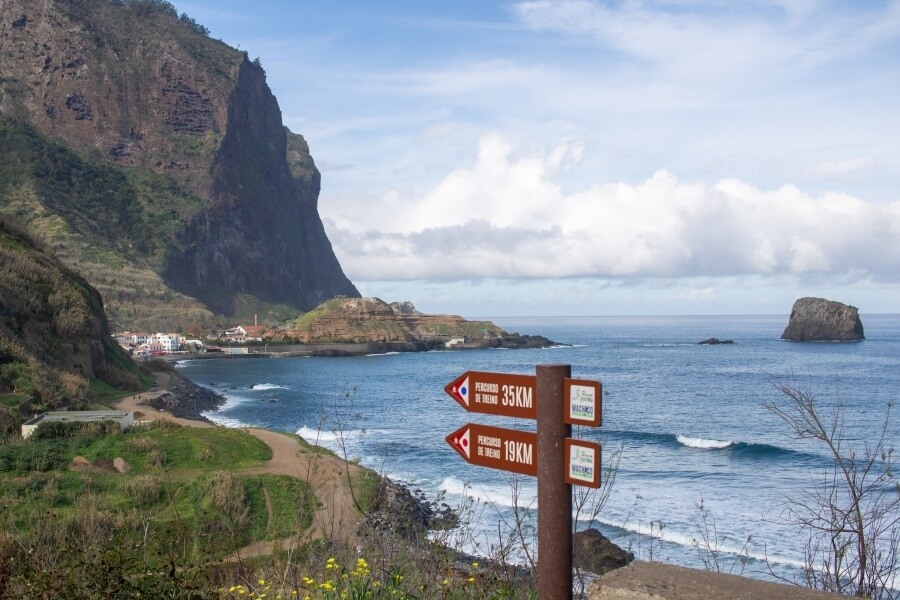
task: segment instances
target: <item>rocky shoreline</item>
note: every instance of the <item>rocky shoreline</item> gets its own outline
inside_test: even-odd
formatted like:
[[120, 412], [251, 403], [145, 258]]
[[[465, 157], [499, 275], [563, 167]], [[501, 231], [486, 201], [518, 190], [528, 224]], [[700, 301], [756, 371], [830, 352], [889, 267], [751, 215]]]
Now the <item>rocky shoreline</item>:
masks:
[[222, 395], [196, 384], [192, 381], [178, 374], [173, 374], [172, 380], [170, 384], [169, 391], [149, 400], [149, 404], [155, 409], [167, 411], [175, 417], [206, 422], [212, 422], [203, 413], [216, 410], [225, 404], [227, 399]]

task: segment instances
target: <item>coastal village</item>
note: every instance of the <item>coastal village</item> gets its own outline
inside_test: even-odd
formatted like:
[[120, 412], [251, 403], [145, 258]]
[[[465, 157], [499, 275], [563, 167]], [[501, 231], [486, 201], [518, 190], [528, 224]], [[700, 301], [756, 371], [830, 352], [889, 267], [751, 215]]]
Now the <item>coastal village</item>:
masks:
[[[194, 354], [210, 352], [220, 352], [226, 354], [235, 354], [246, 353], [246, 347], [232, 347], [236, 344], [245, 344], [249, 342], [263, 342], [261, 335], [266, 328], [258, 323], [256, 318], [253, 325], [238, 325], [207, 336], [206, 341], [188, 337], [180, 333], [151, 333], [122, 331], [111, 335], [121, 347], [135, 357], [163, 356], [173, 354]], [[222, 344], [231, 345], [223, 347]]]

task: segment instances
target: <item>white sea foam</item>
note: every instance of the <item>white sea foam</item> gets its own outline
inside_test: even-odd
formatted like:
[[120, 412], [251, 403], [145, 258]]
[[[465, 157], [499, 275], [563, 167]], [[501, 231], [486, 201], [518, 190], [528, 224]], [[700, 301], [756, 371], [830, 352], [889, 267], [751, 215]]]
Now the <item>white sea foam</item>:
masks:
[[331, 445], [337, 445], [342, 439], [345, 441], [358, 440], [364, 431], [360, 430], [352, 430], [341, 432], [337, 432], [325, 429], [316, 429], [303, 426], [295, 432], [307, 441], [314, 444], [326, 446]]
[[202, 416], [219, 425], [229, 428], [238, 428], [245, 427], [246, 424], [236, 419], [222, 416], [215, 412], [202, 412]]
[[401, 352], [394, 351], [389, 351], [391, 352], [379, 353], [373, 353], [364, 355], [368, 357], [398, 355]]
[[259, 391], [277, 389], [291, 389], [287, 387], [275, 384], [267, 383], [262, 383], [258, 384], [254, 384], [250, 389], [255, 391]]
[[[688, 548], [697, 548], [701, 553], [707, 550], [702, 539], [698, 539], [698, 535], [676, 531], [673, 527], [668, 525], [660, 530], [657, 524], [651, 528], [651, 524], [635, 523], [629, 522], [623, 525], [600, 521], [605, 524], [623, 529], [632, 533]], [[784, 556], [767, 553], [765, 548], [756, 548], [749, 544], [744, 546], [742, 539], [734, 542], [722, 539], [708, 541], [715, 547], [716, 552], [736, 557], [742, 555], [755, 560], [797, 568], [801, 568], [805, 566], [802, 560], [794, 559]]]
[[732, 445], [735, 442], [710, 439], [688, 437], [678, 433], [677, 438], [678, 442], [688, 447], [700, 449], [722, 449]]
[[533, 486], [526, 486], [520, 485], [518, 492], [518, 499], [514, 498], [512, 486], [506, 485], [497, 485], [471, 484], [465, 483], [452, 476], [447, 478], [438, 487], [449, 496], [470, 498], [481, 504], [492, 504], [497, 506], [510, 508], [516, 506], [531, 509], [537, 508], [536, 492]]

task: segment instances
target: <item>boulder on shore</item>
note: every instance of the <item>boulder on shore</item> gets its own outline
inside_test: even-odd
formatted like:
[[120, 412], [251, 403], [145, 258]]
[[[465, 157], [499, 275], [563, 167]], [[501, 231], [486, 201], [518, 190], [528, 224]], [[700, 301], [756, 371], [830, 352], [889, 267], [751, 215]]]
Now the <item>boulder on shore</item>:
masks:
[[634, 560], [634, 554], [624, 550], [607, 538], [594, 527], [583, 531], [576, 532], [573, 537], [573, 544], [574, 548], [573, 563], [578, 568], [598, 575], [602, 575], [611, 571], [625, 566]]
[[820, 298], [807, 297], [796, 300], [793, 306], [788, 325], [780, 338], [793, 341], [852, 341], [865, 339], [863, 327], [856, 307]]

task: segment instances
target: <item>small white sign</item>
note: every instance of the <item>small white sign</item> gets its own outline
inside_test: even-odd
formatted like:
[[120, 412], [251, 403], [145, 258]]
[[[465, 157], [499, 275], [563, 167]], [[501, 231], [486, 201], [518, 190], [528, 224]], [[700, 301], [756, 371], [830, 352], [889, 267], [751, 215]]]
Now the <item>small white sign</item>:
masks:
[[580, 481], [588, 483], [592, 483], [597, 479], [596, 474], [597, 457], [595, 448], [579, 445], [572, 445], [570, 453], [568, 468], [569, 476], [572, 480]]
[[570, 392], [569, 415], [571, 419], [582, 421], [593, 421], [595, 417], [596, 404], [595, 390], [593, 387], [573, 384], [570, 388]]

